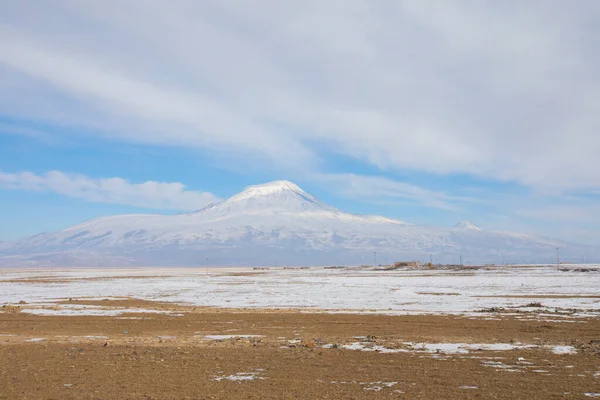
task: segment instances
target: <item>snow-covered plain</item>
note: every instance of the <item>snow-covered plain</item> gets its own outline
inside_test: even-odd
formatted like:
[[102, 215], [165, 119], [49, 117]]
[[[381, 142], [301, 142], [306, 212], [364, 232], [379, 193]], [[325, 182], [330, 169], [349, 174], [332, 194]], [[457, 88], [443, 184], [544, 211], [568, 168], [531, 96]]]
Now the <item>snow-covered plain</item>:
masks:
[[[563, 309], [577, 309], [578, 313], [570, 316], [600, 313], [600, 266], [588, 266], [589, 272], [577, 272], [575, 267], [561, 266], [562, 271], [554, 267], [532, 267], [524, 268], [508, 267], [471, 270], [410, 270], [382, 271], [351, 269], [275, 269], [265, 270], [217, 268], [210, 269], [194, 268], [167, 269], [163, 268], [118, 269], [24, 270], [8, 269], [0, 270], [0, 304], [27, 302], [26, 308], [36, 303], [52, 302], [63, 298], [120, 298], [125, 297], [203, 306], [238, 308], [297, 308], [307, 311], [386, 313], [390, 314], [449, 313], [453, 314], [470, 313], [491, 307], [518, 308], [522, 311], [533, 310], [555, 320], [563, 320]], [[543, 307], [524, 307], [533, 302], [541, 302]], [[74, 313], [73, 308], [65, 308], [65, 315]], [[522, 313], [521, 318], [528, 318], [528, 314]], [[77, 309], [77, 315], [86, 310]]]

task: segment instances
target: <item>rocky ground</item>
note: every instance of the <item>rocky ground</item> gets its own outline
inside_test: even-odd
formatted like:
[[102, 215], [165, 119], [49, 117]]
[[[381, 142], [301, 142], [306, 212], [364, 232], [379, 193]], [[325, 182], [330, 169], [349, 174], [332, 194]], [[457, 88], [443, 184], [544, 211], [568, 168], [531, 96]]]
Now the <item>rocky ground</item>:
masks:
[[538, 319], [534, 309], [519, 316], [489, 309], [480, 316], [453, 316], [431, 315], [397, 316], [318, 313], [304, 313], [294, 310], [216, 309], [134, 300], [89, 300], [72, 298], [46, 308], [57, 309], [120, 311], [110, 315], [34, 315], [24, 312], [28, 304], [5, 304], [0, 313], [0, 399], [290, 399], [305, 398], [352, 399], [375, 398], [420, 399], [576, 399], [600, 397], [600, 320], [594, 317], [580, 318]]

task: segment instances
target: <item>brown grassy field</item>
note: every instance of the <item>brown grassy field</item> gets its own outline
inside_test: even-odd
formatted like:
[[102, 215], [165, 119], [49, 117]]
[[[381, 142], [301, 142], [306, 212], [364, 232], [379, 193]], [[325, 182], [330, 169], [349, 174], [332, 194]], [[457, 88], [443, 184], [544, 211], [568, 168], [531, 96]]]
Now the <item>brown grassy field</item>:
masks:
[[[140, 307], [172, 313], [168, 314], [133, 313], [116, 316], [37, 316], [24, 313], [16, 306], [4, 307], [0, 317], [0, 399], [371, 399], [580, 399], [600, 392], [600, 321], [592, 317], [565, 322], [517, 319], [499, 314], [497, 318], [446, 316], [400, 316], [304, 313], [285, 310], [272, 311], [198, 308], [128, 299], [121, 301], [72, 301], [77, 304], [110, 307]], [[419, 350], [407, 343], [503, 343], [537, 346], [503, 351], [469, 349], [461, 353]], [[574, 346], [576, 354], [554, 354], [551, 348], [556, 345]], [[370, 351], [353, 350], [359, 344]], [[210, 335], [231, 335], [215, 338]]]

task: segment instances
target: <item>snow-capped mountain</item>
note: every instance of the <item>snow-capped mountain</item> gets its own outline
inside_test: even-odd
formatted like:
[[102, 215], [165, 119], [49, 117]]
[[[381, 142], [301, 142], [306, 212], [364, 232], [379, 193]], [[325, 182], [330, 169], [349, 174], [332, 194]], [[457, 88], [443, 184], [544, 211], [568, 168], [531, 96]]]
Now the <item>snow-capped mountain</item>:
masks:
[[0, 265], [271, 265], [276, 263], [292, 265], [337, 264], [372, 264], [375, 251], [382, 262], [417, 258], [448, 263], [457, 262], [460, 255], [467, 261], [492, 263], [502, 260], [517, 262], [552, 262], [557, 246], [566, 254], [593, 257], [598, 254], [596, 249], [564, 243], [556, 240], [520, 233], [486, 231], [471, 223], [464, 221], [452, 228], [442, 228], [418, 226], [385, 217], [356, 215], [343, 212], [320, 201], [289, 181], [277, 181], [261, 185], [251, 186], [230, 198], [191, 213], [172, 215], [122, 215], [96, 219], [53, 233], [42, 233], [19, 241], [0, 243]]

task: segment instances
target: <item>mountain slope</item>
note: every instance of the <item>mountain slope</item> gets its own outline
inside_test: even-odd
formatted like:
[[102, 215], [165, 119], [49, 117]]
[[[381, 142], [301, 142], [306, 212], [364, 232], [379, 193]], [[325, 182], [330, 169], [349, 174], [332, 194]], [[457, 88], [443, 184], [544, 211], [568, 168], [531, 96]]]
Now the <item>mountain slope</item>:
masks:
[[35, 264], [36, 259], [42, 265], [96, 265], [101, 264], [154, 265], [264, 265], [278, 262], [292, 265], [341, 263], [350, 264], [370, 263], [376, 250], [384, 261], [406, 258], [428, 259], [432, 253], [439, 262], [456, 262], [459, 255], [474, 262], [498, 262], [502, 257], [507, 261], [522, 262], [526, 259], [532, 262], [552, 261], [557, 246], [567, 253], [593, 257], [595, 249], [563, 243], [559, 241], [525, 234], [486, 231], [464, 220], [454, 228], [422, 227], [379, 216], [364, 216], [345, 213], [320, 201], [289, 181], [278, 181], [261, 185], [251, 186], [233, 197], [191, 213], [175, 215], [123, 215], [96, 219], [57, 232], [39, 234], [16, 242], [0, 244], [0, 264]]

